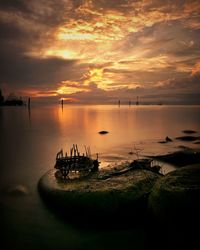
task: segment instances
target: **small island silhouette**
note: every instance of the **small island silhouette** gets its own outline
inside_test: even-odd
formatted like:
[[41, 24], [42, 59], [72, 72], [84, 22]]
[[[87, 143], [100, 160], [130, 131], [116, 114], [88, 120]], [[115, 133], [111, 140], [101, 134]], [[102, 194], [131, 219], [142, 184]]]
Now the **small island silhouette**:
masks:
[[26, 105], [25, 101], [22, 100], [22, 97], [19, 97], [17, 96], [13, 93], [9, 94], [7, 98], [5, 99], [2, 93], [1, 88], [0, 91], [0, 106], [21, 106]]

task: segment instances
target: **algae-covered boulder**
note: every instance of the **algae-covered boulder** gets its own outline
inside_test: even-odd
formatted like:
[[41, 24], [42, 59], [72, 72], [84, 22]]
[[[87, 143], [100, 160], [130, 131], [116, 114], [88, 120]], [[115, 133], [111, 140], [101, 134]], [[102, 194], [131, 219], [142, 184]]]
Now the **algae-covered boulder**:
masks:
[[[125, 218], [130, 216], [137, 217], [142, 214], [142, 218], [147, 210], [147, 206], [148, 196], [152, 187], [157, 179], [160, 178], [160, 175], [146, 170], [131, 170], [120, 175], [102, 175], [98, 173], [88, 176], [80, 178], [61, 180], [56, 179], [54, 169], [48, 172], [40, 179], [38, 187], [41, 195], [47, 203], [66, 215], [75, 217], [98, 218], [106, 217]], [[97, 215], [94, 217], [91, 215]]]
[[7, 194], [15, 196], [24, 196], [29, 194], [29, 191], [27, 187], [23, 185], [19, 185], [11, 187], [7, 190]]
[[199, 164], [200, 162], [200, 151], [198, 151], [181, 146], [182, 150], [183, 149], [185, 150], [178, 151], [164, 155], [151, 156], [153, 157], [151, 158], [157, 159], [164, 162], [170, 163], [179, 167], [181, 167], [193, 164]]
[[199, 221], [200, 217], [200, 163], [195, 165], [187, 166], [172, 172], [157, 181], [153, 188], [151, 193], [149, 197], [149, 207], [154, 217], [163, 222], [172, 223], [177, 225], [188, 224], [192, 224], [195, 222]]

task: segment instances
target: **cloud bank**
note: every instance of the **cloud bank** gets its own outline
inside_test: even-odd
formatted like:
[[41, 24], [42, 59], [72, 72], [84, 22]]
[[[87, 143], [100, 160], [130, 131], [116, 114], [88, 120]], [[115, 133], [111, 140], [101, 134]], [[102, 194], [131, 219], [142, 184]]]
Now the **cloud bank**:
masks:
[[126, 102], [130, 100], [135, 101], [138, 95], [143, 102], [152, 103], [162, 102], [167, 103], [188, 103], [192, 104], [199, 103], [200, 97], [200, 4], [198, 0], [154, 1], [102, 0], [97, 1], [91, 0], [39, 0], [9, 0], [0, 2], [0, 87], [5, 93], [14, 92], [20, 95], [42, 98], [55, 101], [61, 98], [80, 103], [113, 103], [120, 99]]

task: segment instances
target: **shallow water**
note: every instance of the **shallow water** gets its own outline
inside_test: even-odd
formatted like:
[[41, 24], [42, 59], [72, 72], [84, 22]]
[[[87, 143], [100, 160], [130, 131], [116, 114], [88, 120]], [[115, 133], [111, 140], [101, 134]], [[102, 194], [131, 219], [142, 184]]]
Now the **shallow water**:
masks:
[[[178, 146], [187, 146], [199, 149], [199, 145], [192, 142], [181, 142], [174, 139], [184, 134], [180, 131], [188, 129], [200, 132], [200, 106], [120, 106], [108, 106], [104, 105], [92, 106], [64, 105], [63, 110], [60, 105], [43, 106], [33, 105], [29, 113], [27, 107], [0, 107], [0, 127], [1, 177], [0, 189], [1, 195], [0, 202], [3, 215], [4, 238], [9, 248], [32, 249], [40, 248], [49, 249], [63, 248], [68, 249], [94, 249], [103, 249], [105, 243], [108, 249], [121, 249], [125, 241], [127, 245], [134, 240], [138, 250], [144, 248], [144, 239], [143, 230], [137, 229], [132, 232], [124, 230], [104, 231], [100, 233], [93, 230], [86, 231], [73, 225], [62, 222], [44, 206], [37, 192], [37, 183], [41, 175], [53, 167], [56, 153], [62, 148], [69, 151], [69, 147], [74, 143], [78, 144], [80, 151], [84, 153], [84, 145], [90, 146], [93, 154], [98, 153], [102, 168], [106, 168], [110, 165], [119, 164], [125, 161], [130, 161], [143, 155], [154, 155], [178, 150]], [[6, 190], [19, 184], [26, 186], [29, 190], [29, 194], [24, 196], [9, 195]], [[167, 173], [175, 168], [171, 165], [163, 164], [162, 172]], [[159, 144], [158, 141], [164, 140], [166, 136], [173, 138], [173, 143]], [[98, 134], [100, 130], [110, 131], [105, 135]]]

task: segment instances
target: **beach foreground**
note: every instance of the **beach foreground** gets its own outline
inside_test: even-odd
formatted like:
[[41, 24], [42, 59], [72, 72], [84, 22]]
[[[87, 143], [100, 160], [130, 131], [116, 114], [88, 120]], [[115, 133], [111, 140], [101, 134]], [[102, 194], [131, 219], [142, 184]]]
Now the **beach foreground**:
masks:
[[[41, 195], [46, 203], [52, 210], [66, 221], [91, 228], [96, 228], [105, 230], [105, 228], [128, 228], [132, 230], [142, 226], [146, 236], [145, 243], [147, 249], [151, 247], [159, 249], [161, 241], [164, 240], [162, 233], [165, 233], [165, 237], [169, 237], [167, 243], [161, 249], [170, 249], [172, 245], [175, 247], [187, 245], [191, 247], [196, 241], [192, 239], [197, 232], [196, 229], [200, 221], [199, 211], [200, 207], [199, 197], [200, 195], [200, 164], [190, 165], [169, 173], [164, 176], [145, 170], [133, 170], [117, 175], [94, 174], [86, 177], [68, 180], [60, 181], [55, 178], [55, 171], [52, 170], [46, 173], [40, 180], [38, 186]], [[107, 176], [106, 179], [101, 177]], [[148, 234], [146, 230], [150, 230]], [[156, 243], [154, 241], [156, 236]]]
[[[59, 105], [51, 106], [32, 106], [30, 114], [25, 107], [4, 107], [0, 109], [0, 116], [1, 138], [0, 143], [1, 157], [0, 208], [2, 212], [1, 223], [3, 230], [2, 234], [3, 242], [7, 249], [28, 249], [32, 250], [39, 249], [89, 249], [116, 249], [148, 249], [151, 239], [153, 245], [158, 242], [159, 237], [164, 242], [170, 242], [177, 233], [173, 226], [169, 227], [167, 231], [153, 220], [150, 224], [144, 215], [138, 217], [139, 224], [134, 220], [130, 227], [123, 226], [118, 223], [118, 216], [115, 217], [115, 227], [107, 229], [106, 224], [99, 228], [87, 226], [87, 223], [75, 223], [75, 217], [69, 213], [70, 220], [66, 220], [43, 202], [38, 193], [37, 187], [39, 179], [47, 172], [54, 167], [56, 152], [76, 143], [84, 148], [84, 144], [91, 147], [93, 154], [99, 153], [100, 171], [107, 170], [126, 161], [130, 162], [137, 158], [134, 150], [139, 150], [139, 157], [150, 156], [166, 155], [187, 147], [197, 150], [199, 146], [195, 141], [179, 141], [174, 138], [183, 136], [182, 131], [186, 129], [198, 132], [193, 136], [199, 136], [199, 107], [181, 106], [147, 106], [129, 107], [123, 106], [119, 108], [115, 106], [78, 106], [64, 105], [63, 111]], [[180, 168], [172, 164], [168, 164], [158, 161], [162, 168], [162, 172], [165, 174]], [[174, 140], [163, 144], [157, 143], [167, 136]], [[110, 132], [102, 136], [97, 132], [105, 130]], [[65, 211], [68, 216], [68, 210]], [[151, 126], [147, 126], [150, 122]], [[78, 124], [82, 124], [81, 128]]]

